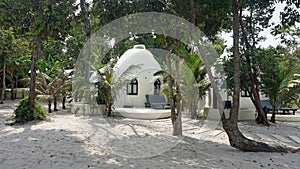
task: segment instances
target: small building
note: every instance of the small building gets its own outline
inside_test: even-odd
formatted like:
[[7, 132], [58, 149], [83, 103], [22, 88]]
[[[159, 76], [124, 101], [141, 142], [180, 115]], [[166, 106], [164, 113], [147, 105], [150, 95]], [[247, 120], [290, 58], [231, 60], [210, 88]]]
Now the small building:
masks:
[[[150, 113], [148, 112], [144, 113], [143, 111], [149, 111], [149, 109], [145, 107], [146, 98], [145, 95], [154, 95], [152, 94], [162, 95], [160, 91], [162, 84], [164, 78], [160, 75], [154, 75], [158, 72], [162, 70], [162, 69], [158, 62], [154, 57], [152, 53], [143, 45], [136, 45], [131, 49], [127, 50], [119, 59], [114, 67], [113, 75], [114, 79], [113, 85], [114, 97], [114, 105], [118, 112], [122, 112], [124, 116], [133, 117], [137, 117], [141, 116], [145, 117], [151, 113], [156, 114], [152, 112]], [[211, 119], [220, 119], [218, 110], [217, 106], [217, 102], [216, 95], [211, 87], [207, 92], [206, 97], [198, 100], [198, 112], [204, 112], [205, 109], [209, 110]], [[239, 120], [255, 120], [255, 108], [251, 101], [250, 97], [245, 92], [241, 92]], [[219, 91], [222, 97], [222, 101], [229, 101], [233, 99], [227, 95], [227, 91], [223, 89]], [[158, 113], [163, 113], [160, 109]], [[135, 108], [133, 109], [125, 109], [127, 108]], [[149, 115], [149, 119], [153, 117]]]
[[156, 75], [154, 74], [163, 69], [161, 67], [150, 51], [146, 49], [145, 45], [136, 45], [131, 49], [127, 50], [119, 59], [114, 67], [113, 76], [114, 77], [113, 86], [115, 98], [114, 99], [114, 105], [116, 108], [131, 107], [145, 107], [146, 100], [145, 95], [150, 94], [159, 94], [162, 85], [163, 79], [161, 75]]

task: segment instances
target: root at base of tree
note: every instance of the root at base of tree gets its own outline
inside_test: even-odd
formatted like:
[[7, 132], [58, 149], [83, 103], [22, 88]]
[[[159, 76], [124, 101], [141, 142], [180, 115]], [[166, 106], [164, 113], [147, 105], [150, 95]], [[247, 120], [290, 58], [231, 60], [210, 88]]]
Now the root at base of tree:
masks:
[[275, 145], [257, 141], [246, 138], [240, 131], [236, 125], [230, 120], [226, 120], [222, 119], [223, 127], [229, 138], [230, 145], [233, 147], [243, 151], [254, 152], [273, 152], [284, 153], [291, 152], [295, 153], [300, 151], [300, 148], [296, 148], [279, 145]]

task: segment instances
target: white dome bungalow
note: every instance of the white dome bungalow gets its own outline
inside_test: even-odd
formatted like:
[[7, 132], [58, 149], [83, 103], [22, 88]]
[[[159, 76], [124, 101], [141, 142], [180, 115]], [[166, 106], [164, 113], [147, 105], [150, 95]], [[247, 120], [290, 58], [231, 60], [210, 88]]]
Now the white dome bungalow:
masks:
[[155, 59], [150, 51], [146, 49], [145, 45], [136, 45], [131, 49], [127, 50], [119, 59], [114, 67], [113, 78], [114, 76], [114, 85], [113, 89], [115, 97], [114, 100], [115, 112], [117, 112], [124, 116], [128, 117], [150, 119], [161, 118], [170, 116], [170, 110], [162, 109], [153, 109], [145, 107], [146, 99], [145, 95], [158, 95], [160, 90], [161, 85], [163, 80], [161, 76], [153, 75], [157, 72], [162, 70], [160, 65]]

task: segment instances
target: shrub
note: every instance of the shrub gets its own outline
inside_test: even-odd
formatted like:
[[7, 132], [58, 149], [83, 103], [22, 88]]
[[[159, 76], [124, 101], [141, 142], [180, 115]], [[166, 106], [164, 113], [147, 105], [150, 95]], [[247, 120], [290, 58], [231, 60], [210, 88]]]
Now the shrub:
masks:
[[14, 112], [15, 116], [14, 117], [16, 123], [23, 123], [35, 120], [46, 120], [46, 114], [47, 116], [45, 109], [37, 102], [34, 103], [34, 109], [30, 108], [29, 103], [29, 99], [30, 98], [26, 97], [25, 98], [21, 100], [18, 104], [16, 109]]

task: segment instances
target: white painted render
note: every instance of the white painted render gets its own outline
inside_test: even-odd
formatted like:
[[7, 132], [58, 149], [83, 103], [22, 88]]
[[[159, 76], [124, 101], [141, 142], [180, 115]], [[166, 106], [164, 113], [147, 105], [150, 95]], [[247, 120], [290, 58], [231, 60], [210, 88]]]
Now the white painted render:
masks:
[[[116, 96], [114, 103], [116, 107], [132, 106], [137, 107], [145, 107], [146, 98], [145, 97], [146, 94], [154, 94], [154, 83], [158, 78], [162, 82], [163, 80], [161, 76], [154, 76], [155, 73], [162, 70], [159, 64], [155, 59], [152, 53], [143, 45], [136, 45], [131, 49], [127, 50], [120, 58], [117, 62], [115, 66], [113, 75], [114, 79], [114, 89]], [[138, 82], [138, 95], [128, 95], [126, 89], [127, 91], [127, 85], [133, 78], [136, 78]]]

